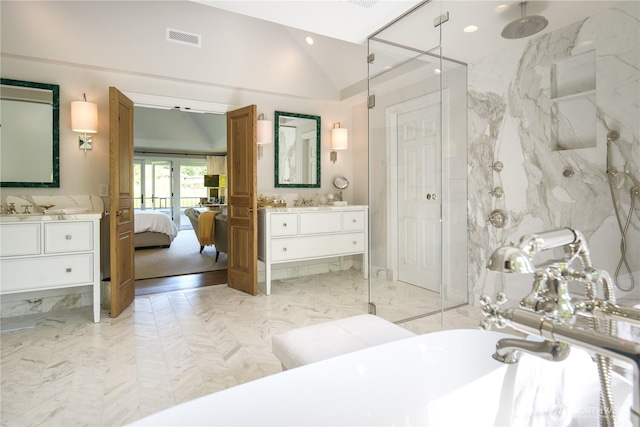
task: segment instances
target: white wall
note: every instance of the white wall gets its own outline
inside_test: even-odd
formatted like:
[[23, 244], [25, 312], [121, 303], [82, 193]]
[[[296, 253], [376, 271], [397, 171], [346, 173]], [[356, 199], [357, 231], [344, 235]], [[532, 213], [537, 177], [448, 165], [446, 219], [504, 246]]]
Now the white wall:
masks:
[[[38, 189], [2, 188], [4, 195], [30, 194], [97, 194], [99, 185], [108, 183], [108, 86], [114, 86], [123, 92], [146, 93], [178, 98], [204, 100], [232, 105], [239, 107], [256, 103], [259, 112], [272, 119], [275, 110], [303, 113], [321, 116], [322, 122], [321, 138], [322, 142], [322, 189], [302, 189], [296, 193], [312, 194], [333, 191], [332, 180], [337, 175], [352, 177], [352, 150], [341, 151], [338, 162], [334, 164], [329, 161], [330, 143], [330, 130], [333, 122], [339, 122], [352, 132], [351, 107], [345, 103], [336, 101], [319, 101], [239, 90], [189, 84], [173, 80], [134, 75], [126, 73], [110, 72], [63, 64], [54, 64], [47, 61], [2, 58], [2, 77], [56, 84], [60, 84], [60, 172], [61, 187], [57, 189]], [[77, 148], [78, 135], [70, 130], [70, 102], [81, 99], [83, 92], [87, 94], [87, 100], [98, 104], [98, 133], [94, 135], [93, 150], [85, 153]], [[258, 190], [264, 193], [286, 193], [280, 189], [275, 189], [273, 182], [273, 145], [264, 146], [264, 154], [258, 163]]]

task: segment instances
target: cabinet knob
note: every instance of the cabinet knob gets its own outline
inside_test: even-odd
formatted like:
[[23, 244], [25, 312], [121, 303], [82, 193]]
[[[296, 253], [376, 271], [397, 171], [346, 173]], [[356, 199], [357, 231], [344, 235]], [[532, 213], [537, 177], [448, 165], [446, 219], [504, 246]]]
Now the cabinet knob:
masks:
[[358, 221], [355, 219], [353, 219], [352, 222], [355, 223]]
[[72, 272], [72, 268], [68, 268], [70, 267], [66, 268], [66, 272], [68, 273]]
[[287, 248], [285, 247], [282, 249], [285, 253], [287, 250]]
[[65, 236], [66, 240], [70, 240], [72, 239], [72, 235], [67, 235]]
[[283, 227], [286, 227], [287, 225], [287, 223], [283, 223]]
[[353, 241], [353, 245], [356, 245], [357, 243], [357, 241]]

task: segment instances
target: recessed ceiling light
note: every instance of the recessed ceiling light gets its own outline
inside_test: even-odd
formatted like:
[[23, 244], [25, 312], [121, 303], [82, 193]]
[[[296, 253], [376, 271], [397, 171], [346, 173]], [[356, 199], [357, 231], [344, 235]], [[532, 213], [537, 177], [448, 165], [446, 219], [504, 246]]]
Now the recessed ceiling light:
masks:
[[474, 25], [471, 25], [466, 27], [462, 30], [466, 33], [470, 33], [474, 32], [478, 30], [478, 26]]
[[308, 36], [307, 36], [305, 40], [306, 40], [307, 44], [312, 45], [314, 44], [314, 41], [312, 37]]
[[503, 4], [498, 6], [493, 10], [497, 13], [502, 13], [506, 11], [510, 8], [510, 6], [506, 4]]
[[441, 74], [441, 70], [439, 68], [435, 68], [434, 70], [434, 74], [438, 75]]

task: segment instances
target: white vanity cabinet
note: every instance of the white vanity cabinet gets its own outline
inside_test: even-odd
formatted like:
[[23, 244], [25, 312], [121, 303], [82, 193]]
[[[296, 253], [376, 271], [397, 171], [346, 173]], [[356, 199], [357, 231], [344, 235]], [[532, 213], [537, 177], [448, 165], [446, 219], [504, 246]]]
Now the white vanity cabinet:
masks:
[[332, 207], [298, 208], [261, 208], [258, 215], [259, 227], [258, 258], [265, 263], [266, 294], [270, 295], [271, 285], [271, 269], [273, 264], [359, 254], [363, 254], [362, 274], [367, 279], [368, 269], [368, 253], [367, 206], [354, 206]]
[[100, 322], [100, 222], [101, 214], [86, 214], [84, 215], [73, 215], [73, 219], [68, 219], [64, 216], [18, 217], [5, 216], [0, 224], [0, 294], [6, 294], [39, 291], [50, 289], [83, 286], [93, 286], [93, 308], [94, 322]]

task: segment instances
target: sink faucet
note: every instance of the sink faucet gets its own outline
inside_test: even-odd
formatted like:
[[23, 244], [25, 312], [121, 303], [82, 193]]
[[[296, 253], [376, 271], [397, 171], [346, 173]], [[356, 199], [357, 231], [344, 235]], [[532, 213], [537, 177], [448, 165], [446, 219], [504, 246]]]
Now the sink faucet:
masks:
[[[520, 331], [542, 337], [547, 341], [539, 342], [513, 339], [499, 340], [494, 358], [507, 363], [516, 363], [520, 352], [531, 353], [549, 360], [561, 360], [568, 355], [570, 343], [595, 352], [601, 381], [601, 395], [600, 404], [601, 426], [615, 426], [615, 413], [610, 384], [611, 358], [617, 358], [632, 364], [634, 379], [631, 419], [634, 426], [640, 427], [640, 343], [624, 340], [615, 336], [616, 321], [623, 321], [640, 326], [640, 310], [615, 304], [613, 281], [606, 271], [593, 268], [586, 240], [579, 231], [567, 228], [536, 234], [523, 236], [517, 246], [503, 246], [493, 253], [488, 264], [490, 270], [506, 273], [534, 273], [534, 282], [531, 292], [520, 301], [520, 308], [501, 309], [506, 300], [506, 295], [498, 293], [495, 304], [485, 295], [480, 300], [486, 319], [479, 325], [485, 329], [490, 329], [492, 324], [502, 327], [510, 326]], [[564, 248], [565, 257], [538, 268], [534, 268], [534, 256], [542, 251], [560, 247]], [[575, 281], [584, 284], [586, 298], [572, 299], [568, 289], [568, 281]], [[590, 322], [587, 330], [574, 326], [578, 316], [586, 316]], [[596, 299], [597, 287], [602, 287], [604, 300]], [[577, 270], [570, 266], [575, 260], [581, 264]]]
[[6, 214], [17, 214], [18, 212], [16, 211], [15, 204], [16, 203], [13, 202], [9, 203], [7, 208], [6, 210]]

